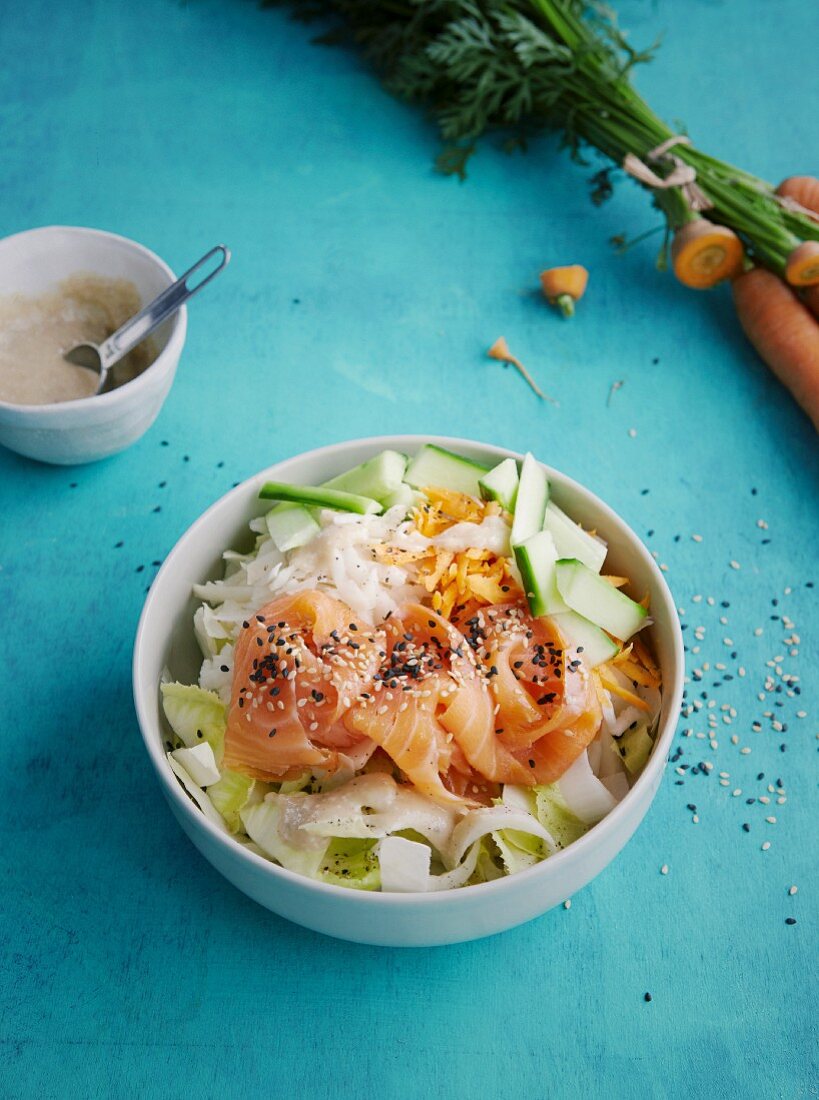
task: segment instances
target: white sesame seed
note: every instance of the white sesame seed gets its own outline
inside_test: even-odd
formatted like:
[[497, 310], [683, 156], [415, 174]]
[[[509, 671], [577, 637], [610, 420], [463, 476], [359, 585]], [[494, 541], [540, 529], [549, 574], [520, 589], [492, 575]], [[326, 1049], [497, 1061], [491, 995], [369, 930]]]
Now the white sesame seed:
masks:
[[740, 749], [740, 753], [743, 755], [747, 755], [751, 754], [752, 751], [750, 747], [744, 746], [746, 747], [744, 747]]
[[731, 743], [735, 745], [739, 744], [739, 739], [738, 735], [735, 734], [731, 736]]
[[699, 816], [695, 813], [692, 817], [692, 823], [697, 824], [699, 823]]
[[729, 563], [731, 568], [735, 570], [739, 570], [741, 568], [740, 563], [734, 560], [733, 560]]
[[723, 640], [723, 644], [727, 647], [732, 647], [734, 643], [732, 639], [726, 636]]
[[698, 543], [702, 542], [702, 536], [698, 534], [692, 534], [691, 539], [692, 537], [692, 540]]
[[775, 816], [771, 815], [772, 816], [768, 816], [764, 819], [770, 824], [775, 824], [777, 820]]
[[571, 899], [566, 899], [563, 904], [563, 908], [568, 911], [571, 907], [572, 903]]
[[715, 598], [712, 596], [708, 596], [706, 600], [706, 601], [709, 606], [715, 606]]
[[662, 875], [667, 875], [669, 871], [669, 868], [667, 864], [665, 864], [661, 867], [660, 871]]
[[706, 761], [707, 762], [703, 762], [702, 766], [705, 770], [709, 772], [713, 770], [714, 765], [710, 762]]
[[757, 519], [757, 527], [763, 530], [767, 530], [768, 526], [767, 522], [763, 519]]
[[763, 629], [762, 627], [758, 627], [754, 629], [754, 635], [758, 637], [763, 635]]
[[791, 896], [795, 895], [798, 891], [798, 887], [795, 885], [791, 885], [787, 893]]
[[799, 719], [803, 719], [807, 717], [807, 712], [803, 710], [801, 710], [796, 712], [796, 717]]
[[737, 797], [741, 796], [742, 792], [741, 788], [737, 788], [732, 791], [732, 795], [733, 797]]
[[763, 804], [764, 805], [766, 805], [770, 803], [770, 798], [764, 795], [759, 797], [759, 802]]
[[684, 776], [685, 774], [685, 769], [679, 766], [675, 768], [675, 770], [678, 775]]
[[783, 805], [787, 802], [787, 798], [784, 796], [779, 796], [776, 800], [777, 804], [779, 805]]
[[761, 851], [766, 851], [770, 849], [771, 845], [769, 841], [765, 841], [761, 846]]
[[740, 666], [738, 669], [738, 675], [741, 677], [745, 677], [746, 673], [744, 666]]
[[637, 433], [636, 429], [632, 427], [628, 429], [628, 434], [630, 438], [636, 438], [637, 434]]
[[702, 596], [698, 594], [699, 595], [694, 595], [692, 598], [693, 602], [697, 603], [701, 602], [702, 598]]
[[730, 780], [726, 778], [722, 778], [719, 780], [719, 784], [724, 787], [726, 787], [730, 785]]
[[712, 739], [709, 743], [712, 750], [717, 750], [718, 748], [718, 743], [717, 741]]

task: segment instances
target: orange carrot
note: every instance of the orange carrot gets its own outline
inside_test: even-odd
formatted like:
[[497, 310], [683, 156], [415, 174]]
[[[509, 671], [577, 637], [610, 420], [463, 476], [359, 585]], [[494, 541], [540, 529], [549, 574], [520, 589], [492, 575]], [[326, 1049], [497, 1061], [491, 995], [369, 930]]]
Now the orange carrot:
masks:
[[742, 243], [735, 233], [726, 227], [713, 224], [702, 217], [683, 225], [675, 234], [671, 251], [673, 269], [678, 280], [688, 287], [699, 289], [708, 289], [723, 279], [737, 276], [742, 269], [744, 251]]
[[786, 264], [785, 277], [790, 285], [801, 288], [819, 285], [819, 241], [807, 241], [802, 243], [789, 254]]
[[807, 413], [819, 432], [819, 326], [785, 283], [772, 273], [762, 268], [755, 268], [735, 278], [732, 288], [736, 310], [745, 333], [760, 355]]
[[[777, 194], [792, 200], [800, 206], [805, 213], [819, 220], [819, 179], [809, 176], [794, 176], [783, 181], [777, 189]], [[810, 286], [802, 289], [800, 297], [815, 316], [819, 319], [819, 286]]]
[[544, 270], [539, 276], [544, 294], [552, 305], [558, 306], [564, 317], [570, 317], [574, 312], [575, 302], [580, 300], [585, 293], [589, 277], [587, 269], [581, 265], [571, 265]]
[[513, 366], [517, 369], [535, 393], [540, 397], [556, 405], [557, 402], [542, 391], [524, 365], [511, 353], [506, 340], [501, 335], [488, 350], [487, 355], [492, 358]]
[[783, 181], [776, 190], [777, 194], [785, 198], [790, 199], [800, 206], [809, 214], [819, 218], [819, 179], [809, 176], [793, 176]]

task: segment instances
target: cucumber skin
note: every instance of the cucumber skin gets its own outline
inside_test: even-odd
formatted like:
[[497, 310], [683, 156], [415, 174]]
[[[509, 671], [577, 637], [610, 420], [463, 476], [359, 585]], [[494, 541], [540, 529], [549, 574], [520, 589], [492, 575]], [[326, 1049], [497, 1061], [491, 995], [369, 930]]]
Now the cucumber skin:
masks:
[[[594, 667], [612, 658], [619, 651], [619, 647], [598, 627], [576, 612], [569, 610], [553, 616], [554, 621], [566, 641], [572, 646], [582, 645], [584, 651], [581, 656], [590, 667]], [[583, 636], [582, 641], [578, 639], [577, 635], [573, 636], [571, 628], [573, 619], [578, 619], [584, 632], [591, 632], [591, 638]], [[592, 660], [593, 654], [589, 645], [600, 645], [600, 659]]]
[[[524, 589], [531, 614], [535, 617], [551, 615], [568, 609], [557, 591], [554, 574], [557, 557], [552, 536], [547, 532], [541, 530], [524, 542], [513, 547], [516, 562], [524, 584]], [[548, 576], [544, 579], [544, 575], [548, 570]]]
[[[514, 513], [520, 480], [517, 464], [514, 459], [508, 458], [492, 468], [486, 476], [478, 481], [479, 488], [483, 499], [497, 501], [507, 512]], [[504, 480], [510, 484], [498, 487], [492, 482], [499, 480]], [[506, 471], [514, 471], [511, 473], [507, 477]]]
[[520, 544], [513, 547], [516, 562], [523, 581], [524, 593], [526, 597], [530, 612], [535, 617], [540, 617], [546, 614], [545, 603], [540, 592], [538, 582], [533, 570], [531, 561], [524, 544]]
[[284, 553], [290, 550], [299, 548], [309, 542], [320, 529], [319, 525], [305, 506], [293, 503], [285, 503], [275, 506], [265, 517], [267, 527], [270, 535], [280, 552]]
[[382, 506], [376, 501], [369, 498], [335, 490], [329, 490], [308, 486], [301, 486], [276, 482], [266, 482], [258, 493], [260, 498], [299, 504], [309, 507], [326, 507], [334, 510], [351, 512], [359, 515], [376, 514], [382, 511]]
[[344, 491], [380, 501], [401, 487], [409, 461], [408, 456], [388, 448], [362, 463], [335, 476], [322, 484], [322, 488]]
[[[432, 444], [425, 444], [410, 461], [404, 476], [404, 481], [413, 488], [422, 489], [433, 487], [448, 489], [480, 499], [479, 478], [490, 471], [489, 467], [466, 458]], [[425, 472], [428, 465], [433, 469], [431, 475]], [[443, 477], [438, 474], [438, 467], [443, 468]], [[417, 474], [419, 467], [422, 472]]]
[[[621, 637], [619, 632], [611, 628], [611, 621], [600, 623], [591, 618], [585, 610], [576, 608], [572, 602], [571, 590], [573, 578], [578, 577], [582, 580], [587, 577], [587, 584], [591, 585], [591, 593], [598, 585], [605, 585], [606, 589], [599, 589], [611, 606], [621, 605], [623, 615], [629, 615], [634, 625], [627, 623], [630, 628], [622, 633], [622, 640], [629, 638], [640, 628], [647, 616], [646, 609], [610, 585], [603, 578], [577, 559], [564, 559], [557, 562], [557, 586], [560, 594], [573, 611], [617, 637]], [[567, 578], [567, 583], [561, 584], [561, 577]]]
[[[545, 512], [549, 499], [549, 484], [547, 475], [531, 453], [526, 453], [521, 470], [511, 537], [513, 546], [523, 543], [528, 538], [542, 530]], [[528, 506], [534, 507], [534, 513], [524, 525], [524, 519], [521, 515], [521, 504], [526, 502], [526, 497], [533, 492], [537, 492], [542, 501], [538, 499]], [[529, 481], [535, 481], [534, 485], [530, 487]]]
[[[547, 505], [542, 526], [551, 532], [561, 558], [575, 558], [597, 573], [602, 569], [608, 549], [602, 541], [594, 538], [553, 502], [550, 500]], [[564, 526], [564, 522], [569, 525], [568, 533]], [[577, 553], [579, 546], [582, 556]]]

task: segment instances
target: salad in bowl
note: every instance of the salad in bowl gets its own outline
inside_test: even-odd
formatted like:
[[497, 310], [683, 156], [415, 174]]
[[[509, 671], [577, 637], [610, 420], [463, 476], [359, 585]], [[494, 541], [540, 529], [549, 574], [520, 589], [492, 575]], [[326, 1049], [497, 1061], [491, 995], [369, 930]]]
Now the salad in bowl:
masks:
[[178, 682], [166, 671], [161, 684], [166, 765], [210, 824], [257, 857], [315, 882], [365, 892], [425, 894], [458, 891], [526, 872], [572, 846], [616, 808], [637, 782], [654, 749], [664, 698], [663, 675], [652, 645], [650, 596], [608, 565], [607, 542], [555, 503], [546, 469], [531, 455], [488, 463], [427, 442], [408, 453], [388, 447], [319, 485], [267, 480], [256, 491], [268, 508], [249, 520], [253, 543], [248, 552], [224, 550], [224, 577], [193, 586], [196, 607], [191, 624], [203, 656], [197, 682]]

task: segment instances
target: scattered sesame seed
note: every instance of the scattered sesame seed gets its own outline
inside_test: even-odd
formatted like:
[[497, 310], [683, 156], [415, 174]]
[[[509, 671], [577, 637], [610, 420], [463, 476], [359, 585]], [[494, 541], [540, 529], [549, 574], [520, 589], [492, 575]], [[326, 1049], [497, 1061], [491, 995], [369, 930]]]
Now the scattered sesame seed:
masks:
[[644, 997], [644, 1001], [649, 1004], [652, 1000], [652, 996], [650, 992], [645, 992]]
[[789, 917], [785, 919], [786, 926], [787, 925], [791, 926], [796, 924], [797, 923], [796, 919], [792, 917]]
[[765, 841], [761, 846], [761, 850], [763, 851], [767, 851], [770, 849], [771, 845], [769, 841]]
[[563, 904], [563, 908], [568, 911], [571, 907], [572, 903], [571, 899], [566, 899]]
[[637, 434], [637, 430], [634, 428], [629, 428], [628, 430], [628, 434], [630, 438], [636, 438]]
[[669, 871], [669, 868], [667, 864], [665, 864], [661, 867], [660, 871], [662, 875], [667, 875]]
[[791, 885], [788, 891], [789, 896], [793, 896], [794, 895], [798, 892], [798, 887], [795, 885]]

